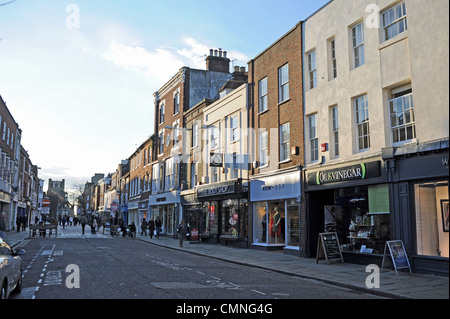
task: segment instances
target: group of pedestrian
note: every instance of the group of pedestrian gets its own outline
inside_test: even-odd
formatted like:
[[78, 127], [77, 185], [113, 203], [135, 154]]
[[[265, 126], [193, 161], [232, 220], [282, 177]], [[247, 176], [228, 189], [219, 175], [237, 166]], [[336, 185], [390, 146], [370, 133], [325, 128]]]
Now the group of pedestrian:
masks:
[[17, 216], [16, 220], [17, 232], [24, 231], [26, 231], [26, 228], [28, 223], [28, 219], [27, 215], [23, 215], [25, 216]]
[[102, 223], [101, 222], [101, 218], [98, 216], [92, 216], [92, 217], [88, 219], [85, 215], [82, 215], [78, 220], [81, 225], [82, 229], [82, 234], [85, 234], [85, 226], [88, 224], [91, 228], [91, 234], [95, 234], [99, 227], [101, 227]]
[[155, 221], [153, 218], [151, 219], [147, 222], [145, 218], [143, 218], [143, 220], [141, 224], [141, 235], [147, 236], [147, 228], [149, 231], [149, 235], [152, 240], [154, 235], [155, 235], [155, 237], [159, 239], [160, 234], [162, 225], [161, 221], [159, 217], [156, 217]]

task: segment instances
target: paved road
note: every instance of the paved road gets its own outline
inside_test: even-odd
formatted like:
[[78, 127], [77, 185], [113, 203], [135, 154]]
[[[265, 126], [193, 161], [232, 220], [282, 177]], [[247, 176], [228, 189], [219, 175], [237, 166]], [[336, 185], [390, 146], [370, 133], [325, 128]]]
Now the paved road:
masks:
[[70, 238], [42, 239], [25, 240], [21, 246], [28, 252], [23, 258], [24, 279], [23, 284], [24, 288], [22, 293], [13, 297], [19, 299], [145, 299], [320, 299], [373, 299], [379, 297], [314, 281], [286, 275], [271, 271], [242, 266], [153, 245], [138, 240], [87, 235]]

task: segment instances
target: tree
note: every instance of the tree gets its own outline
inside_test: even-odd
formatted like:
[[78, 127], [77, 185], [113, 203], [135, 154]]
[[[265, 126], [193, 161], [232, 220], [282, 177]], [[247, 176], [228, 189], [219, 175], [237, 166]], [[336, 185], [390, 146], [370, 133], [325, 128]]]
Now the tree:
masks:
[[74, 197], [75, 197], [79, 207], [81, 207], [83, 214], [83, 215], [87, 215], [88, 211], [90, 195], [89, 189], [88, 188], [91, 183], [87, 182], [85, 184], [81, 183], [74, 184], [73, 187], [74, 193]]

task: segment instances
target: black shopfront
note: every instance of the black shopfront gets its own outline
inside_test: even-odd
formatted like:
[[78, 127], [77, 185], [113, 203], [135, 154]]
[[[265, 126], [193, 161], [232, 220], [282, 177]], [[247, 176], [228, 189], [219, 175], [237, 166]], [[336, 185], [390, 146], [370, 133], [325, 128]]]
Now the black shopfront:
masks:
[[307, 241], [305, 257], [315, 257], [319, 233], [326, 232], [337, 232], [345, 262], [364, 264], [376, 263], [381, 265], [383, 251], [385, 242], [391, 239], [391, 214], [389, 204], [389, 191], [382, 160], [378, 157], [362, 162], [349, 162], [338, 165], [330, 165], [313, 169], [304, 170], [306, 208]]
[[242, 179], [235, 179], [228, 181], [198, 186], [196, 190], [196, 199], [201, 205], [201, 216], [199, 226], [199, 237], [202, 242], [217, 244], [228, 245], [237, 247], [246, 248], [248, 243], [248, 186], [243, 184]]
[[408, 254], [413, 272], [449, 276], [449, 171], [448, 167], [449, 155], [449, 139], [435, 141], [413, 145], [408, 145], [383, 149], [382, 154], [385, 162], [391, 197], [391, 208], [393, 216], [392, 231], [396, 238], [402, 240]]

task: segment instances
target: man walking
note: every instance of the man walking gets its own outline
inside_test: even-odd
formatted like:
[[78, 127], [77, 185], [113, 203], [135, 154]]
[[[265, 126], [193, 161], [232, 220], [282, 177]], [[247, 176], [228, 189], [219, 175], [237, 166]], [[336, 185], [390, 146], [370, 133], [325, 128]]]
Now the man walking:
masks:
[[0, 239], [4, 239], [5, 238], [6, 224], [5, 219], [6, 221], [6, 213], [2, 212], [0, 216]]

